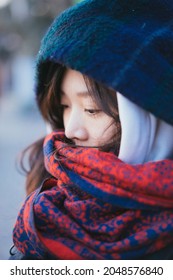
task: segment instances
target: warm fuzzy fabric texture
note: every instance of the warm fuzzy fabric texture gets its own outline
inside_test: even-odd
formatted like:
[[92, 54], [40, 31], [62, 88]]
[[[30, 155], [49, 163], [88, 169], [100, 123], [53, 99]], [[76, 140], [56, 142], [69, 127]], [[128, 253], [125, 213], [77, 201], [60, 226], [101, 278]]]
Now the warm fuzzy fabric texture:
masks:
[[173, 243], [173, 160], [164, 160], [153, 163], [152, 162], [141, 165], [129, 165], [121, 161], [112, 153], [106, 153], [94, 148], [78, 147], [69, 147], [65, 142], [64, 132], [54, 132], [46, 137], [44, 146], [45, 162], [46, 168], [52, 177], [44, 182], [41, 188], [31, 194], [25, 202], [18, 217], [14, 231], [14, 244], [20, 252], [24, 254], [25, 258], [40, 259], [46, 258], [51, 259], [143, 259], [148, 258], [150, 254], [159, 252]]
[[37, 97], [44, 92], [43, 86], [48, 69], [47, 61], [55, 61], [77, 70], [116, 90], [141, 107], [169, 123], [173, 125], [173, 112], [172, 108], [173, 100], [173, 1], [157, 0], [85, 0], [62, 13], [54, 22], [48, 31], [42, 42], [37, 62], [37, 87], [36, 85]]

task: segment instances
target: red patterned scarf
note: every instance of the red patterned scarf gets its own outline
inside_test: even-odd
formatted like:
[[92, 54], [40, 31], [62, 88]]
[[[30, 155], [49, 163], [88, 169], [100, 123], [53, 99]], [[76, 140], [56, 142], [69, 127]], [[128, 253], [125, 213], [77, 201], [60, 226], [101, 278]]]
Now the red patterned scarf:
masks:
[[51, 258], [56, 259], [139, 259], [158, 251], [173, 243], [173, 160], [164, 160], [135, 165], [126, 164], [120, 160], [112, 153], [104, 152], [94, 148], [78, 147], [71, 147], [64, 143], [64, 132], [54, 132], [46, 137], [44, 147], [45, 165], [51, 177], [44, 182], [41, 187], [27, 198], [19, 214], [14, 230], [14, 244], [24, 255], [37, 259]]

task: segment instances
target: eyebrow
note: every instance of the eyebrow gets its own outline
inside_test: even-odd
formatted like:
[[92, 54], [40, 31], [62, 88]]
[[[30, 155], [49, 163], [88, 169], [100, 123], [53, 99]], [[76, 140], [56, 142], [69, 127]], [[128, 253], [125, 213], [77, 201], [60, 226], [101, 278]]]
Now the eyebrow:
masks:
[[[77, 96], [81, 97], [86, 98], [91, 95], [89, 93], [88, 91], [81, 91], [83, 92], [79, 92], [75, 93], [77, 94]], [[66, 95], [66, 93], [62, 90], [60, 90], [60, 91], [62, 95]]]

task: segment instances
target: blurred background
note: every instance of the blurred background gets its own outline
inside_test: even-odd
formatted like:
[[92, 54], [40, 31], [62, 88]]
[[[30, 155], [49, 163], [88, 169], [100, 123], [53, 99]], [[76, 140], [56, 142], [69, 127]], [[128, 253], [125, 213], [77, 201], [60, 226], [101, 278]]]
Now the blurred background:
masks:
[[9, 255], [9, 250], [12, 245], [12, 230], [19, 210], [25, 197], [25, 176], [20, 173], [17, 167], [17, 161], [20, 157], [20, 153], [23, 149], [36, 140], [46, 134], [45, 130], [45, 126], [37, 109], [35, 101], [34, 90], [34, 69], [35, 57], [38, 51], [40, 45], [40, 41], [55, 16], [70, 6], [81, 1], [79, 0], [0, 0], [0, 259], [8, 259]]

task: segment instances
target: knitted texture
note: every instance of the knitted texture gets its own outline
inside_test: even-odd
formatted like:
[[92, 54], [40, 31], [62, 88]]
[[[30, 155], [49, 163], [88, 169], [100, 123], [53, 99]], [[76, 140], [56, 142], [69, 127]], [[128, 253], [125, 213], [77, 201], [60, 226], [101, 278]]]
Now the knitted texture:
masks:
[[36, 87], [37, 97], [44, 92], [43, 86], [48, 69], [47, 61], [52, 61], [61, 63], [71, 68], [79, 71], [116, 90], [141, 107], [169, 123], [173, 125], [173, 112], [172, 108], [173, 100], [173, 2], [169, 0], [86, 0], [72, 7], [61, 14], [54, 22], [43, 39], [37, 60], [37, 83]]
[[21, 210], [16, 223], [13, 236], [15, 246], [28, 258], [42, 259], [46, 258], [57, 259], [138, 259], [145, 258], [152, 253], [156, 253], [167, 246], [172, 245], [173, 239], [173, 183], [172, 178], [173, 174], [173, 160], [164, 160], [156, 162], [151, 162], [141, 165], [129, 165], [121, 161], [112, 153], [108, 153], [85, 147], [70, 147], [64, 143], [64, 132], [54, 132], [45, 139], [44, 147], [45, 165], [52, 177], [44, 182], [41, 188], [31, 194], [25, 202]]

